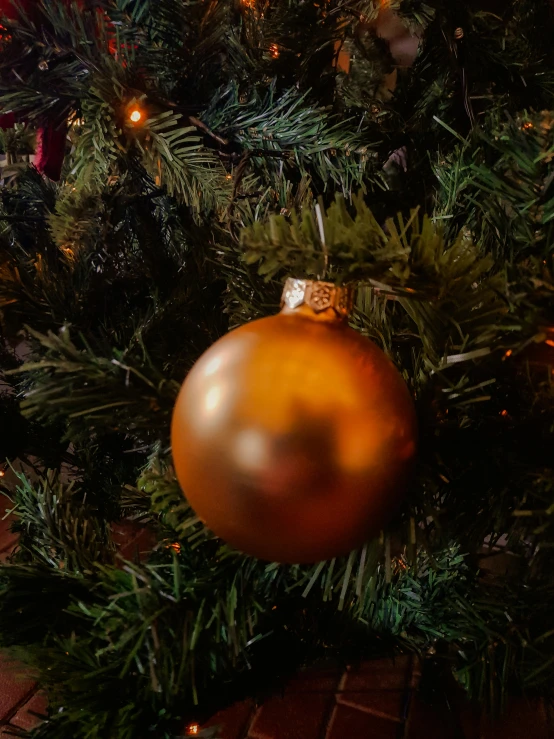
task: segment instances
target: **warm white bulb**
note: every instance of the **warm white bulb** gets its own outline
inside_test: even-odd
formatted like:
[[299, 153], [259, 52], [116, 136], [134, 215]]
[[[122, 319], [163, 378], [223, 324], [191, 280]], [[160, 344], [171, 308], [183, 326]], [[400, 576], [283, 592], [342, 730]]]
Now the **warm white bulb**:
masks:
[[141, 119], [142, 118], [142, 114], [140, 110], [136, 109], [130, 113], [130, 120], [134, 123], [138, 123]]

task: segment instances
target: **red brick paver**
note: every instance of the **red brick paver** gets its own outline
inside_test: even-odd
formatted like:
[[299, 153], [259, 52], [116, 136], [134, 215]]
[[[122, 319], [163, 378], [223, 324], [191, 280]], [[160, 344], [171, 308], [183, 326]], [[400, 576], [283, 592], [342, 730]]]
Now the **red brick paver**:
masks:
[[308, 672], [292, 680], [287, 687], [284, 695], [271, 698], [256, 712], [248, 735], [249, 739], [281, 739], [280, 730], [286, 739], [319, 739], [321, 735], [328, 717], [333, 709], [335, 692], [339, 687], [340, 674], [337, 670]]
[[125, 560], [136, 562], [140, 562], [145, 560], [148, 554], [156, 544], [156, 539], [151, 529], [147, 526], [130, 521], [124, 521], [120, 523], [112, 525], [112, 536], [120, 557], [120, 565]]
[[403, 722], [408, 706], [411, 689], [416, 686], [419, 678], [419, 666], [410, 656], [401, 656], [394, 660], [376, 660], [366, 663], [357, 669], [349, 668], [344, 674], [336, 698], [338, 704], [394, 722]]
[[14, 661], [0, 652], [0, 725], [15, 713], [15, 709], [24, 703], [30, 698], [35, 689], [35, 685], [34, 681], [28, 679], [22, 678], [20, 669]]
[[11, 720], [9, 725], [23, 730], [29, 731], [39, 724], [42, 719], [38, 717], [45, 717], [47, 710], [47, 696], [42, 692], [37, 692], [20, 708]]
[[244, 739], [254, 713], [254, 705], [252, 701], [248, 700], [236, 704], [231, 708], [226, 711], [218, 712], [203, 728], [220, 727], [220, 735], [224, 735], [226, 739]]
[[530, 700], [521, 699], [510, 703], [507, 707], [505, 714], [497, 721], [492, 723], [484, 717], [481, 723], [481, 739], [520, 739], [527, 737], [534, 739], [552, 739], [553, 735], [548, 725], [547, 713], [544, 699]]
[[401, 728], [394, 722], [342, 705], [337, 705], [334, 710], [324, 739], [344, 739], [348, 737], [352, 739], [366, 737], [373, 739], [398, 739]]

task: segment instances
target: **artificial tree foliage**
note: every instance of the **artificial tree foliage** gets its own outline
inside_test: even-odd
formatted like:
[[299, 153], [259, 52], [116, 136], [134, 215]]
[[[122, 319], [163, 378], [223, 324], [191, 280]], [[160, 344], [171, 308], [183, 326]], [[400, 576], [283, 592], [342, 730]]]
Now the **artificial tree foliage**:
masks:
[[[548, 0], [458, 0], [332, 0], [322, 3], [287, 0], [45, 0], [9, 11], [0, 36], [0, 111], [17, 121], [0, 139], [4, 152], [0, 209], [0, 457], [5, 465], [25, 463], [14, 488], [4, 487], [20, 538], [15, 556], [0, 568], [0, 641], [32, 669], [49, 695], [49, 719], [33, 732], [35, 739], [171, 737], [245, 695], [261, 700], [304, 666], [410, 651], [433, 658], [491, 711], [501, 710], [511, 692], [551, 694], [554, 675], [553, 491], [554, 245], [554, 12]], [[347, 557], [306, 566], [281, 566], [248, 558], [217, 540], [193, 514], [174, 476], [169, 438], [171, 411], [181, 383], [200, 354], [233, 326], [276, 312], [286, 276], [356, 282], [359, 290], [351, 325], [377, 342], [399, 367], [415, 399], [421, 431], [417, 470], [400, 510], [381, 535]], [[69, 124], [62, 179], [53, 183], [29, 162], [35, 129]], [[140, 561], [121, 561], [111, 527], [125, 518], [139, 520], [152, 532], [152, 551]], [[418, 38], [414, 64], [402, 67], [380, 24], [385, 12]], [[490, 575], [487, 562], [508, 551], [513, 566]]]

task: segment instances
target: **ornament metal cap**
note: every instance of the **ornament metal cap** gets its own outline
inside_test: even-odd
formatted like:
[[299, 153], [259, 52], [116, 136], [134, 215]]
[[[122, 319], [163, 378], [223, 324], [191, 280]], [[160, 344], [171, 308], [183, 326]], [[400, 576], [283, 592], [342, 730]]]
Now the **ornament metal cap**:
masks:
[[354, 288], [350, 285], [339, 286], [328, 282], [288, 278], [284, 287], [281, 303], [283, 309], [295, 310], [305, 305], [317, 315], [330, 310], [340, 319], [347, 319], [353, 309], [354, 295]]

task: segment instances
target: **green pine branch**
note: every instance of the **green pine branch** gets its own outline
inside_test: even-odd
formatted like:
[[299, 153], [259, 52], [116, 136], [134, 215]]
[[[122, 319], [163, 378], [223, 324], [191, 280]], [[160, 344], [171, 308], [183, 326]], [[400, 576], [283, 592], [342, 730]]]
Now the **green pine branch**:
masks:
[[114, 549], [106, 522], [99, 519], [92, 510], [76, 481], [63, 482], [59, 474], [50, 469], [33, 484], [23, 473], [17, 473], [17, 486], [10, 496], [13, 505], [10, 509], [17, 521], [13, 530], [19, 534], [18, 550], [15, 559], [20, 563], [30, 562], [38, 566], [44, 566], [74, 573], [91, 574], [100, 563], [113, 561]]
[[52, 422], [59, 418], [67, 422], [67, 438], [72, 441], [86, 440], [98, 432], [117, 431], [121, 426], [141, 439], [152, 438], [154, 431], [166, 427], [179, 386], [176, 382], [166, 380], [150, 366], [145, 356], [144, 365], [137, 369], [124, 352], [115, 351], [111, 357], [97, 356], [81, 337], [84, 348], [80, 349], [73, 343], [66, 329], [58, 335], [51, 333], [45, 336], [30, 330], [31, 335], [46, 349], [46, 356], [38, 361], [26, 363], [16, 372], [30, 374], [32, 383], [21, 403], [23, 415], [45, 422]]
[[469, 227], [484, 251], [512, 260], [520, 260], [529, 255], [544, 257], [551, 251], [554, 240], [554, 189], [552, 185], [551, 164], [554, 153], [554, 120], [550, 112], [528, 113], [524, 111], [514, 119], [494, 115], [469, 138], [458, 145], [452, 154], [437, 164], [436, 171], [440, 186], [440, 195], [436, 206], [437, 218], [448, 218], [454, 228], [463, 222]]

